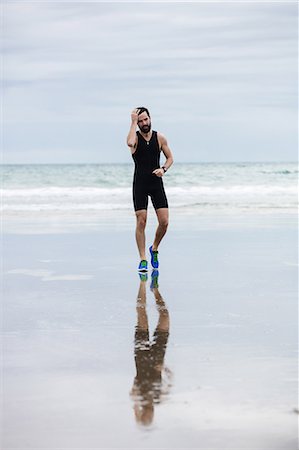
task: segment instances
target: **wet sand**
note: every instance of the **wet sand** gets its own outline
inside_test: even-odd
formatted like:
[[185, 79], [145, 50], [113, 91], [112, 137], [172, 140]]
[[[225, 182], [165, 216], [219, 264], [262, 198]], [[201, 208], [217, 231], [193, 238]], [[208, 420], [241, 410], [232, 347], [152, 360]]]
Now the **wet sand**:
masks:
[[[193, 217], [173, 216], [169, 232], [160, 249], [161, 266], [158, 279], [141, 280], [136, 271], [138, 261], [133, 231], [134, 219], [126, 218], [123, 222], [109, 218], [97, 223], [52, 223], [9, 222], [3, 233], [4, 260], [3, 315], [2, 327], [3, 347], [3, 420], [2, 449], [155, 449], [214, 449], [295, 450], [297, 446], [297, 363], [297, 277], [296, 222], [293, 216], [255, 215]], [[168, 334], [158, 342], [154, 334], [157, 327]], [[149, 220], [148, 237], [153, 236], [155, 221]], [[140, 331], [150, 333], [135, 336], [138, 323]]]

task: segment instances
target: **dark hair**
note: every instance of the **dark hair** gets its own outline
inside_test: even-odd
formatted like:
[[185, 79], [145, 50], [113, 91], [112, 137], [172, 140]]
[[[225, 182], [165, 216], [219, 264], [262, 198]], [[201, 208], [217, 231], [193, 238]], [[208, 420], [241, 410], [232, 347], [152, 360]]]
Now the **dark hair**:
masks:
[[150, 116], [149, 110], [145, 107], [138, 107], [136, 108], [140, 111], [138, 111], [138, 115], [143, 114], [141, 113], [146, 112], [149, 118]]

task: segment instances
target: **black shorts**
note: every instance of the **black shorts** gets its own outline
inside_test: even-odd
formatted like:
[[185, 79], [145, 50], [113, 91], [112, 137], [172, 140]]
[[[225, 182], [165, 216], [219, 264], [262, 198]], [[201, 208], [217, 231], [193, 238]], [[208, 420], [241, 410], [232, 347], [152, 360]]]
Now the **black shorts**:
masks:
[[146, 209], [147, 211], [148, 203], [148, 196], [150, 196], [154, 209], [156, 210], [160, 208], [168, 208], [168, 203], [164, 188], [162, 179], [154, 175], [150, 175], [145, 177], [134, 177], [133, 186], [133, 199], [134, 207], [135, 211]]
[[149, 331], [141, 329], [137, 326], [135, 329], [135, 349], [134, 349], [137, 377], [144, 378], [154, 377], [157, 375], [156, 368], [158, 366], [163, 366], [169, 335], [169, 331], [163, 331], [156, 328], [153, 337], [152, 342], [150, 342]]

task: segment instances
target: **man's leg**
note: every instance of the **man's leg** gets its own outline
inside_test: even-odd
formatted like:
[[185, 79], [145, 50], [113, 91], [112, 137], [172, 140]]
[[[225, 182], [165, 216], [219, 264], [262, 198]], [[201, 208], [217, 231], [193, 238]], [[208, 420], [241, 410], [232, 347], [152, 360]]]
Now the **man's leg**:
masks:
[[168, 208], [158, 208], [160, 209], [156, 209], [156, 212], [158, 220], [158, 226], [156, 232], [155, 239], [152, 248], [153, 251], [157, 251], [160, 243], [166, 232], [168, 227], [168, 223], [169, 215]]
[[140, 210], [136, 211], [136, 231], [135, 235], [141, 261], [142, 260], [146, 260], [145, 247], [145, 229], [147, 217], [147, 211], [145, 208], [144, 210]]

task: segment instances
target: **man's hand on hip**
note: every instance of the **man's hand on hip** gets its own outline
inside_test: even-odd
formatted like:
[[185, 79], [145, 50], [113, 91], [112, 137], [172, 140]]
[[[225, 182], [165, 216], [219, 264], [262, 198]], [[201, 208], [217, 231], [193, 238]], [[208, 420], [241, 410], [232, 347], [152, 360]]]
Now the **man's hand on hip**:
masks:
[[163, 168], [158, 168], [160, 169], [155, 169], [152, 173], [159, 177], [161, 177], [164, 175], [164, 171]]

